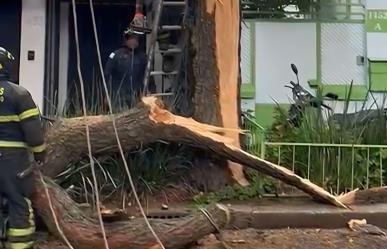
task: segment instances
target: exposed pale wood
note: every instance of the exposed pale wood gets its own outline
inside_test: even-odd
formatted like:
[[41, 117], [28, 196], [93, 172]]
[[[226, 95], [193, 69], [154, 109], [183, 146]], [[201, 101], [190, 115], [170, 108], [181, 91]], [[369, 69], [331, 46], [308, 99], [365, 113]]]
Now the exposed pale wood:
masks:
[[366, 204], [383, 203], [387, 203], [387, 187], [376, 187], [378, 188], [373, 188], [365, 190], [361, 190], [357, 189], [353, 191], [347, 193], [343, 195], [338, 197], [338, 201], [339, 200], [346, 205], [353, 205]]
[[[240, 91], [239, 55], [240, 25], [240, 0], [200, 0], [196, 2], [198, 6], [197, 20], [201, 20], [193, 27], [192, 44], [195, 51], [193, 69], [195, 78], [194, 105], [194, 118], [201, 122], [223, 127], [235, 129], [239, 127], [240, 109], [239, 91]], [[234, 162], [228, 162], [228, 167], [232, 178], [241, 185], [246, 186], [248, 183], [244, 175], [242, 166]], [[239, 134], [231, 132], [225, 131], [228, 137], [233, 138], [233, 145], [240, 148]]]

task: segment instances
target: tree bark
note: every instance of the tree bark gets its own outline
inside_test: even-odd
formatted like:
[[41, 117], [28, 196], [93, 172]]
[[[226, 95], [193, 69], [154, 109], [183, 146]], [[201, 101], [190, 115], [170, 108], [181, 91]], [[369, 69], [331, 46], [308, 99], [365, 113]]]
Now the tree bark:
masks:
[[[67, 194], [64, 190], [48, 179], [45, 179], [45, 184], [37, 177], [36, 185], [37, 187], [33, 200], [34, 207], [45, 222], [50, 231], [59, 238], [63, 239], [57, 229], [44, 188], [47, 187], [54, 211], [58, 221], [59, 226], [70, 243], [76, 249], [105, 249], [102, 234], [97, 220], [87, 216]], [[197, 240], [211, 233], [215, 232], [215, 227], [209, 222], [207, 217], [202, 212], [195, 212], [188, 216], [179, 219], [163, 220], [150, 220], [152, 226], [166, 248], [171, 249], [176, 248], [180, 248]], [[159, 249], [158, 244], [146, 225], [143, 219], [137, 218], [125, 222], [105, 223], [107, 238], [110, 249]], [[229, 221], [229, 212], [227, 208], [221, 205], [214, 205], [207, 210], [215, 224], [221, 228], [225, 226]]]
[[[218, 156], [242, 164], [279, 179], [304, 191], [314, 198], [337, 206], [344, 207], [335, 197], [307, 180], [303, 179], [286, 169], [249, 154], [234, 146], [232, 139], [224, 136], [225, 131], [239, 133], [239, 130], [232, 130], [200, 123], [192, 119], [174, 115], [161, 107], [161, 103], [155, 97], [146, 97], [138, 107], [115, 117], [119, 136], [123, 146], [129, 150], [141, 145], [147, 144], [161, 140], [188, 144], [209, 151]], [[69, 163], [77, 161], [86, 156], [87, 148], [85, 133], [85, 122], [83, 118], [64, 119], [47, 132], [47, 143], [48, 153], [43, 172], [48, 176], [53, 177], [64, 170]], [[96, 249], [103, 248], [102, 237], [99, 231], [98, 222], [84, 214], [68, 196], [66, 192], [49, 181], [49, 192], [59, 224], [65, 235], [76, 248], [87, 249]], [[203, 236], [214, 231], [213, 225], [201, 214], [194, 214], [181, 220], [169, 222], [153, 221], [153, 225], [167, 248], [176, 248], [194, 241]], [[139, 220], [134, 220], [129, 222], [106, 224], [109, 244], [111, 249], [138, 248], [149, 248], [156, 245], [144, 223]], [[87, 120], [89, 125], [92, 147], [94, 155], [102, 153], [117, 152], [117, 147], [112, 124], [110, 116], [90, 116]], [[48, 202], [43, 183], [37, 179], [37, 190], [32, 200], [37, 212], [43, 219], [53, 234], [58, 234]], [[212, 217], [217, 225], [221, 228], [227, 221], [227, 216], [224, 210], [218, 207], [213, 207], [210, 211]]]
[[[315, 198], [338, 206], [342, 206], [334, 197], [318, 186], [298, 176], [287, 169], [264, 160], [250, 154], [233, 145], [233, 139], [223, 135], [232, 132], [239, 134], [240, 130], [233, 130], [200, 123], [192, 119], [175, 115], [162, 108], [161, 102], [153, 97], [145, 97], [138, 107], [116, 116], [116, 123], [120, 140], [124, 148], [129, 150], [141, 145], [163, 140], [171, 142], [183, 143], [209, 151], [218, 156], [249, 167], [296, 187]], [[47, 137], [47, 158], [43, 173], [48, 176], [54, 177], [65, 169], [68, 164], [75, 162], [86, 156], [87, 150], [85, 135], [85, 125], [83, 117], [64, 120], [49, 131]], [[116, 152], [117, 148], [114, 132], [110, 116], [90, 116], [87, 120], [89, 125], [93, 154]]]
[[[192, 45], [194, 61], [193, 65], [194, 81], [194, 96], [193, 94], [194, 113], [193, 117], [200, 122], [206, 123], [227, 128], [237, 129], [239, 127], [240, 109], [239, 93], [240, 91], [239, 63], [240, 29], [240, 5], [239, 0], [199, 0], [197, 4], [197, 10], [196, 24], [192, 31]], [[244, 175], [242, 166], [233, 162], [228, 162], [228, 166], [232, 178], [238, 183], [244, 186], [249, 185]], [[233, 138], [233, 145], [240, 148], [239, 134], [234, 132], [230, 132], [226, 131], [227, 136]], [[227, 25], [224, 24], [227, 19]]]

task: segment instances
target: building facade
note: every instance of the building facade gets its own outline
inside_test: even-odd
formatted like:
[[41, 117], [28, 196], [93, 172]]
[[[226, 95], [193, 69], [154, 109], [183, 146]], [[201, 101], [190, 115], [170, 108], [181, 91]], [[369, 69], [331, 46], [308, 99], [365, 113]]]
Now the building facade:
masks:
[[[314, 1], [308, 11], [301, 11], [290, 6], [286, 13], [279, 14], [245, 9], [241, 40], [242, 108], [254, 112], [259, 124], [267, 125], [271, 123], [274, 109], [277, 104], [288, 106], [291, 101], [291, 92], [283, 86], [295, 78], [290, 68], [290, 63], [295, 63], [299, 68], [301, 84], [313, 93], [318, 86], [326, 92], [332, 92], [338, 94], [342, 100], [346, 98], [351, 80], [353, 83], [350, 111], [354, 111], [366, 101], [371, 106], [375, 101], [380, 106], [387, 90], [387, 0], [328, 0], [326, 1]], [[64, 108], [69, 96], [74, 94], [73, 84], [77, 81], [73, 18], [70, 0], [5, 0], [0, 2], [0, 26], [5, 35], [0, 36], [0, 46], [8, 47], [17, 59], [17, 65], [12, 75], [15, 80], [30, 91], [40, 108], [49, 114]], [[95, 0], [95, 8], [103, 62], [107, 59], [109, 54], [121, 44], [122, 32], [132, 18], [130, 13], [134, 13], [135, 0]], [[77, 0], [77, 11], [80, 39], [82, 71], [87, 86], [91, 89], [96, 85], [98, 68], [88, 1]], [[343, 107], [343, 100], [329, 103], [338, 113]]]
[[[76, 60], [74, 32], [74, 25], [71, 5], [69, 0], [5, 0], [0, 2], [0, 26], [3, 34], [0, 38], [0, 46], [4, 46], [12, 52], [17, 60], [15, 70], [12, 74], [12, 79], [29, 90], [40, 108], [51, 115], [58, 109], [63, 109], [69, 96], [74, 94], [74, 82], [78, 80], [76, 69]], [[103, 64], [107, 59], [110, 53], [122, 45], [122, 33], [134, 15], [135, 0], [118, 1], [106, 0], [94, 0]], [[77, 12], [81, 57], [81, 64], [84, 81], [88, 88], [93, 88], [98, 70], [96, 49], [94, 43], [92, 21], [89, 6], [89, 1], [77, 0]]]
[[291, 80], [296, 82], [296, 78], [290, 68], [290, 64], [294, 63], [298, 66], [301, 84], [313, 94], [318, 87], [326, 93], [331, 92], [340, 96], [339, 101], [326, 102], [337, 112], [342, 112], [352, 82], [350, 112], [358, 110], [364, 105], [382, 108], [387, 91], [387, 1], [381, 0], [330, 0], [326, 1], [314, 1], [307, 11], [301, 11], [295, 7], [277, 17], [275, 12], [264, 13], [248, 9], [244, 11], [245, 22], [242, 34], [242, 109], [254, 112], [258, 123], [264, 126], [269, 126], [273, 119], [273, 111], [278, 104], [285, 107], [292, 102], [291, 90], [283, 86]]

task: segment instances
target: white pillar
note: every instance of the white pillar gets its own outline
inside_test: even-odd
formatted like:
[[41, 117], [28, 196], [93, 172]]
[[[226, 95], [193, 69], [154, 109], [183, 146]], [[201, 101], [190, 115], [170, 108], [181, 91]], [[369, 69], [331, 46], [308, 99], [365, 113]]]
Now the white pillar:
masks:
[[[21, 34], [20, 49], [20, 61], [19, 84], [29, 90], [35, 102], [41, 110], [43, 108], [44, 92], [44, 81], [45, 59], [46, 24], [46, 0], [22, 0]], [[29, 60], [28, 55], [30, 50], [30, 52], [34, 53], [34, 58]]]
[[68, 71], [69, 49], [69, 19], [68, 21], [69, 16], [70, 4], [67, 2], [62, 2], [60, 6], [60, 33], [59, 56], [59, 71], [58, 94], [58, 113], [61, 114], [64, 110], [67, 99], [68, 79]]

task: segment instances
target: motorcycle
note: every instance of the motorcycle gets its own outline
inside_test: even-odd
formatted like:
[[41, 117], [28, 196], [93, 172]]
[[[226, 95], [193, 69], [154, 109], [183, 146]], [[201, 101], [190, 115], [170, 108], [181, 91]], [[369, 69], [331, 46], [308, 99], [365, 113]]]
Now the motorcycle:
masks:
[[333, 112], [332, 108], [323, 103], [324, 99], [333, 100], [338, 100], [338, 95], [331, 93], [327, 93], [321, 98], [316, 97], [300, 85], [298, 69], [296, 65], [292, 63], [291, 68], [297, 79], [297, 83], [290, 81], [290, 85], [285, 85], [286, 88], [290, 88], [292, 92], [292, 96], [294, 103], [289, 108], [287, 121], [295, 127], [299, 127], [302, 121], [306, 107], [313, 107], [319, 109], [320, 111], [324, 108], [331, 113]]
[[[289, 108], [287, 122], [295, 127], [299, 127], [302, 121], [306, 107], [312, 107], [317, 108], [321, 113], [324, 109], [328, 111], [328, 116], [327, 118], [328, 122], [332, 122], [340, 126], [341, 125], [348, 122], [354, 126], [365, 126], [378, 121], [382, 118], [387, 120], [387, 108], [379, 108], [373, 109], [364, 107], [360, 110], [349, 114], [347, 108], [341, 113], [335, 113], [329, 105], [324, 104], [324, 100], [336, 101], [340, 97], [333, 93], [328, 93], [321, 97], [316, 97], [300, 85], [297, 66], [291, 63], [291, 68], [297, 79], [297, 84], [290, 80], [290, 85], [286, 85], [284, 86], [291, 89], [294, 103]], [[374, 103], [377, 106], [375, 99]], [[350, 103], [348, 99], [347, 104]]]

